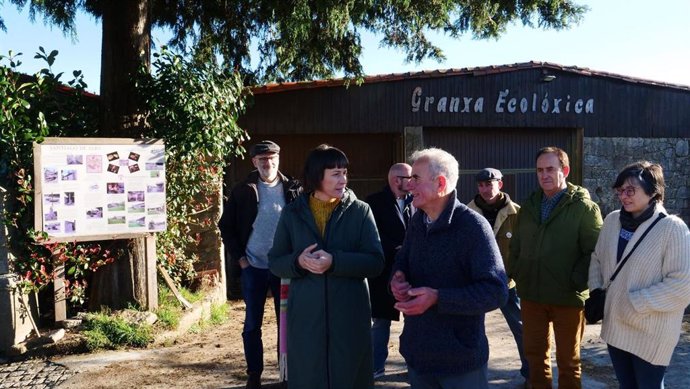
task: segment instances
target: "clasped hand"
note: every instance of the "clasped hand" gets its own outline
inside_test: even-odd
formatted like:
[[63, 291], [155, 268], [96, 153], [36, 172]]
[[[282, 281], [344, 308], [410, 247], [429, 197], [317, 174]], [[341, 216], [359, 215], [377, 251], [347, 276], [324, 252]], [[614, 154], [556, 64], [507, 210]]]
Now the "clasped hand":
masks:
[[419, 315], [423, 313], [432, 306], [436, 304], [438, 300], [438, 290], [432, 288], [426, 287], [413, 288], [406, 280], [405, 274], [400, 271], [396, 271], [391, 280], [391, 290], [395, 298], [398, 302], [393, 306], [405, 315]]
[[323, 274], [331, 267], [333, 260], [332, 254], [320, 249], [315, 251], [317, 244], [312, 244], [303, 250], [298, 257], [298, 264], [304, 269], [316, 274]]

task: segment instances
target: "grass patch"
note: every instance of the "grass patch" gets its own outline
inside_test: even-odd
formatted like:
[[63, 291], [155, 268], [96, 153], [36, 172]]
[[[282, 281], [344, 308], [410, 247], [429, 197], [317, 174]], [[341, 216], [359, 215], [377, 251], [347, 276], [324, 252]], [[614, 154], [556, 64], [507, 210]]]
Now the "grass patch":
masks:
[[188, 332], [192, 334], [197, 334], [201, 333], [205, 325], [202, 320], [202, 322], [194, 324], [188, 329]]
[[[158, 317], [157, 327], [160, 327], [167, 330], [175, 329], [179, 325], [183, 312], [182, 306], [169, 288], [165, 285], [159, 285], [159, 307], [155, 312]], [[183, 297], [188, 300], [192, 304], [203, 299], [204, 296], [202, 292], [192, 292], [185, 288], [180, 288], [179, 290]]]
[[220, 325], [224, 323], [228, 320], [229, 316], [229, 308], [227, 304], [223, 303], [219, 304], [212, 304], [211, 307], [210, 318], [209, 320], [212, 325]]
[[189, 303], [193, 304], [203, 299], [204, 298], [204, 294], [201, 290], [194, 292], [192, 292], [188, 289], [183, 287], [178, 289], [180, 293]]
[[104, 312], [93, 314], [89, 314], [84, 324], [85, 330], [82, 332], [86, 337], [87, 348], [92, 351], [98, 349], [116, 349], [124, 347], [134, 347], [143, 348], [153, 341], [152, 329], [149, 325], [129, 323], [121, 317], [111, 316], [109, 311], [102, 311]]
[[[173, 330], [178, 327], [184, 314], [183, 307], [167, 286], [159, 284], [159, 307], [154, 311], [158, 319], [154, 326], [143, 324], [131, 323], [132, 319], [127, 319], [106, 309], [98, 313], [89, 313], [84, 321], [84, 329], [82, 333], [86, 338], [87, 348], [91, 351], [99, 349], [116, 349], [124, 347], [145, 347], [153, 341], [155, 332], [163, 330]], [[200, 333], [210, 326], [223, 324], [229, 319], [229, 308], [227, 304], [211, 304], [209, 314], [191, 327], [187, 332], [194, 333]], [[185, 288], [179, 288], [180, 292], [184, 298], [193, 304], [204, 299], [203, 291], [192, 292]], [[130, 305], [129, 310], [141, 310], [135, 305]]]
[[171, 307], [159, 307], [156, 312], [158, 319], [157, 325], [167, 330], [175, 329], [179, 325], [181, 317], [181, 309], [175, 309]]

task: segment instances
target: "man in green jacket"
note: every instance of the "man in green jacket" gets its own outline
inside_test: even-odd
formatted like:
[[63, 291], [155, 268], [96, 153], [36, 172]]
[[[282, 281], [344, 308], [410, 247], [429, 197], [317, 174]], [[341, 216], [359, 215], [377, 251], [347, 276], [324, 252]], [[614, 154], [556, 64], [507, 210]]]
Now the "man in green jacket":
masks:
[[544, 147], [536, 155], [536, 171], [540, 189], [531, 194], [520, 210], [510, 246], [510, 259], [507, 264], [509, 276], [516, 281], [518, 294], [521, 300], [523, 327], [523, 346], [529, 365], [531, 387], [536, 388], [553, 388], [550, 358], [551, 325], [555, 336], [558, 371], [558, 389], [581, 388], [580, 346], [585, 324], [583, 310], [584, 302], [588, 296], [587, 285], [589, 263], [603, 222], [598, 206], [590, 198], [588, 190], [565, 181], [570, 171], [568, 155], [562, 149], [555, 147]]

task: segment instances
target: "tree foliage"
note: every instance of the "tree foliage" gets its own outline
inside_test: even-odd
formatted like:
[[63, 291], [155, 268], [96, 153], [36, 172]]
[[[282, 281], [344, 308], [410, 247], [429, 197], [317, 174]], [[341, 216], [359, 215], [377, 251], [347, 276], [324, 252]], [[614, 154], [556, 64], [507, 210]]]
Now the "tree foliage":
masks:
[[[171, 30], [173, 36], [169, 45], [203, 62], [215, 62], [219, 57], [226, 68], [239, 70], [251, 82], [310, 79], [328, 77], [341, 72], [347, 77], [361, 77], [363, 70], [360, 61], [362, 32], [367, 31], [381, 37], [381, 45], [402, 49], [408, 60], [419, 62], [426, 58], [443, 59], [445, 54], [429, 38], [430, 33], [442, 33], [459, 39], [464, 33], [482, 39], [499, 37], [511, 23], [518, 22], [531, 27], [562, 29], [578, 23], [587, 9], [571, 0], [431, 0], [421, 1], [399, 0], [294, 0], [290, 1], [278, 0], [123, 0], [149, 5], [152, 26]], [[31, 19], [41, 14], [47, 23], [56, 25], [73, 36], [75, 15], [80, 8], [98, 18], [102, 17], [105, 0], [9, 0], [20, 8], [28, 4]], [[252, 58], [253, 46], [259, 57]]]

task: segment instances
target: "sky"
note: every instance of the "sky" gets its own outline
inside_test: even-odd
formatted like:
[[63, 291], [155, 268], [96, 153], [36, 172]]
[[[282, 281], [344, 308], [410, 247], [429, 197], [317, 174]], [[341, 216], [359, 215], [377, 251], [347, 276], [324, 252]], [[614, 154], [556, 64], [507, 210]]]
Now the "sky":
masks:
[[[440, 69], [501, 65], [533, 61], [554, 63], [566, 66], [573, 66], [657, 81], [690, 86], [690, 24], [687, 20], [690, 10], [690, 0], [666, 0], [655, 2], [644, 0], [580, 0], [576, 2], [590, 7], [582, 22], [568, 30], [559, 31], [527, 28], [519, 24], [511, 25], [503, 36], [496, 40], [476, 40], [467, 34], [455, 40], [442, 35], [433, 35], [431, 40], [442, 48], [448, 58], [442, 63], [430, 60], [419, 63], [405, 63], [403, 53], [394, 49], [378, 47], [380, 39], [370, 34], [363, 34], [363, 55], [361, 59], [365, 73], [369, 75]], [[8, 32], [0, 32], [0, 55], [7, 56], [10, 50], [23, 53], [21, 71], [31, 74], [45, 66], [45, 62], [32, 58], [40, 45], [47, 51], [58, 50], [59, 54], [53, 67], [55, 73], [64, 72], [63, 81], [70, 80], [72, 70], [82, 70], [89, 91], [99, 93], [101, 30], [99, 22], [87, 14], [80, 14], [76, 22], [77, 36], [75, 41], [65, 36], [58, 28], [45, 26], [40, 16], [32, 24], [26, 8], [20, 12], [7, 1], [0, 1], [0, 13], [5, 21]], [[158, 45], [164, 44], [165, 32], [154, 30], [153, 41]]]

